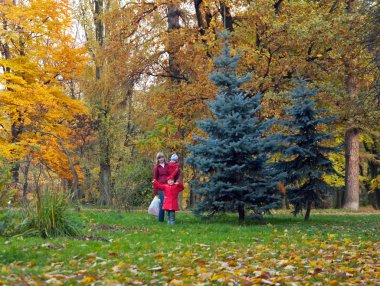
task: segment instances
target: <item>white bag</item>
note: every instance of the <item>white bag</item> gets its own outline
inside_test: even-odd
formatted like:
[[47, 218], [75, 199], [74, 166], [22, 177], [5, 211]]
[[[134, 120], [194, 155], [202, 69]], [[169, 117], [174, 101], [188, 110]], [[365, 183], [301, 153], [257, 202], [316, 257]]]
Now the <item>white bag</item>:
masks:
[[160, 209], [160, 199], [156, 196], [155, 196], [152, 201], [148, 209], [148, 214], [155, 216], [158, 216]]

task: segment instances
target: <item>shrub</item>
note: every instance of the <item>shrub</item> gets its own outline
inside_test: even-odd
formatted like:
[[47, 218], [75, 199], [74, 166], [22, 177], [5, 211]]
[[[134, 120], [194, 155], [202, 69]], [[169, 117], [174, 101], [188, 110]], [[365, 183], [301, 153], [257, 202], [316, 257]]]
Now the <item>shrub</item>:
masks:
[[147, 207], [153, 197], [152, 184], [152, 177], [153, 163], [144, 161], [136, 161], [132, 163], [127, 163], [122, 166], [115, 175], [114, 194], [115, 203], [117, 207], [127, 210], [133, 207]]
[[17, 197], [17, 189], [14, 184], [12, 186], [12, 181], [11, 166], [6, 160], [0, 157], [0, 206], [2, 207], [8, 205], [8, 202], [13, 202], [15, 197]]
[[38, 235], [44, 238], [60, 236], [77, 236], [80, 232], [78, 227], [67, 217], [68, 199], [68, 195], [61, 192], [55, 192], [47, 190], [41, 193], [36, 199], [31, 201], [28, 205], [24, 207], [24, 221], [21, 226], [20, 231], [23, 234]]
[[0, 236], [12, 236], [18, 233], [19, 232], [20, 224], [21, 224], [23, 219], [21, 214], [20, 213], [15, 211], [9, 210], [10, 211], [5, 211], [1, 213], [0, 214]]

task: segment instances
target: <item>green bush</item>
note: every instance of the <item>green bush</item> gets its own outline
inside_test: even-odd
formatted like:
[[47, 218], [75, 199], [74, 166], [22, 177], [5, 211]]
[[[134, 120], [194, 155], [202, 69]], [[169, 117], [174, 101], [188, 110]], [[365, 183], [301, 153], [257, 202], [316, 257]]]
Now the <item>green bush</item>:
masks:
[[38, 235], [44, 238], [60, 236], [77, 236], [80, 232], [76, 224], [67, 216], [68, 200], [68, 195], [62, 192], [44, 191], [34, 200], [24, 207], [24, 221], [20, 228], [20, 233], [34, 235]]
[[152, 184], [153, 170], [153, 165], [151, 162], [143, 161], [137, 161], [132, 163], [126, 163], [116, 172], [114, 180], [114, 202], [117, 207], [123, 209], [128, 210], [134, 207], [147, 207], [149, 204], [153, 196]]
[[16, 234], [20, 231], [20, 224], [22, 223], [23, 219], [21, 214], [22, 213], [11, 210], [7, 211], [5, 211], [0, 213], [0, 236], [12, 236]]
[[11, 165], [4, 159], [0, 157], [0, 207], [7, 206], [9, 201], [13, 202], [13, 198], [18, 195], [17, 194], [17, 190], [11, 187], [10, 186], [12, 182]]

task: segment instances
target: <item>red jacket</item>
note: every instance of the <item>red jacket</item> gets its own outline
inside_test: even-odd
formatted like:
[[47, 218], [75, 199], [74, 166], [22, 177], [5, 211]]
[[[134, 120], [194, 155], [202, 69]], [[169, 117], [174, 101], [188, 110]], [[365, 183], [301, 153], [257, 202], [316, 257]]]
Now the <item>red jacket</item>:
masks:
[[179, 163], [175, 162], [170, 162], [166, 164], [168, 165], [167, 166], [168, 172], [169, 173], [168, 180], [171, 179], [175, 181], [177, 181], [180, 175]]
[[184, 188], [180, 181], [172, 185], [164, 184], [159, 183], [156, 179], [153, 183], [156, 188], [161, 189], [164, 191], [164, 200], [162, 209], [165, 210], [175, 210], [173, 211], [179, 210], [178, 201], [178, 196], [179, 194]]
[[[153, 179], [157, 180], [158, 182], [162, 184], [166, 184], [168, 179], [169, 174], [168, 169], [168, 164], [166, 163], [164, 163], [164, 167], [160, 166], [162, 165], [157, 164], [154, 166], [153, 175]], [[158, 191], [157, 187], [154, 186], [153, 190], [155, 195], [159, 194], [158, 193]]]

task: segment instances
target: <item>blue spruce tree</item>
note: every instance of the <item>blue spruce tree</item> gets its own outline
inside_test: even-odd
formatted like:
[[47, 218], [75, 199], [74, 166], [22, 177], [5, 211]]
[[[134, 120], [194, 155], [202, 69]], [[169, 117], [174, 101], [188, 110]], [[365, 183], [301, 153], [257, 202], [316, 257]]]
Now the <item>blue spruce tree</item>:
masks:
[[290, 134], [284, 139], [285, 143], [283, 154], [286, 159], [279, 164], [279, 168], [288, 173], [286, 183], [290, 184], [287, 188], [286, 194], [289, 201], [295, 208], [294, 213], [295, 215], [306, 209], [304, 220], [309, 220], [312, 204], [321, 201], [331, 188], [321, 177], [325, 174], [334, 172], [331, 161], [327, 157], [328, 153], [337, 151], [337, 148], [322, 145], [323, 141], [332, 137], [332, 135], [322, 131], [321, 126], [335, 120], [331, 117], [323, 117], [324, 110], [317, 109], [315, 101], [312, 100], [318, 92], [314, 89], [309, 89], [305, 80], [299, 80], [297, 86], [290, 95], [293, 107], [286, 109], [288, 120], [284, 123], [289, 129]]
[[246, 211], [251, 211], [257, 214], [262, 214], [280, 205], [280, 196], [276, 186], [279, 179], [279, 172], [275, 171], [267, 162], [269, 158], [268, 151], [278, 144], [277, 137], [266, 135], [272, 124], [272, 120], [262, 120], [257, 116], [260, 110], [261, 96], [258, 94], [251, 97], [239, 86], [249, 80], [250, 76], [237, 77], [236, 70], [239, 60], [238, 56], [231, 56], [227, 33], [221, 35], [225, 40], [224, 48], [220, 57], [214, 59], [215, 69], [210, 77], [218, 88], [216, 99], [208, 104], [213, 116], [197, 123], [200, 129], [206, 133], [207, 137], [196, 136], [194, 145], [188, 146], [190, 153], [185, 162], [194, 167], [205, 180], [192, 181], [192, 187], [200, 199], [196, 204], [195, 213], [202, 215], [210, 215], [227, 212], [238, 212], [240, 221], [244, 220]]

